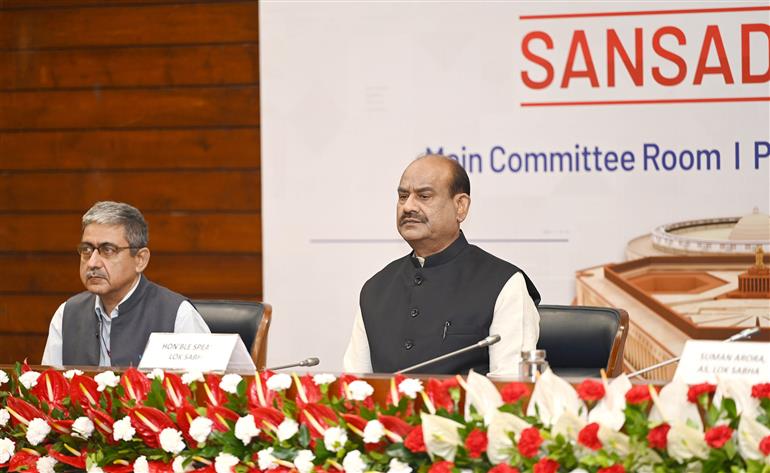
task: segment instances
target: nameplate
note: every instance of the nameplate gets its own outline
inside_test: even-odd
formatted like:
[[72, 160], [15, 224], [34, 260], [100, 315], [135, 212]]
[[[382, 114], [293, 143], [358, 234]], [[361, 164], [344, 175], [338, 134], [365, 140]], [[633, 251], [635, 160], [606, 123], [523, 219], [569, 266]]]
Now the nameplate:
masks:
[[165, 369], [192, 370], [204, 372], [209, 371], [255, 371], [255, 366], [239, 335], [235, 334], [169, 333], [152, 333], [149, 339], [139, 364], [138, 369], [149, 369], [158, 368]]
[[718, 375], [722, 379], [738, 378], [750, 380], [754, 382], [765, 382], [770, 381], [770, 343], [762, 342], [727, 342], [696, 340], [687, 340], [674, 376], [674, 380], [680, 380], [687, 384], [711, 383], [716, 384]]

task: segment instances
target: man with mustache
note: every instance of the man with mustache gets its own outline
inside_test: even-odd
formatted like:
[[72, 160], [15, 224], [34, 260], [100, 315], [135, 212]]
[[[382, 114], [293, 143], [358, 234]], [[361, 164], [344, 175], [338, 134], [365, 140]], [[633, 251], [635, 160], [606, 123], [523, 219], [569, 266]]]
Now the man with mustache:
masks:
[[536, 307], [541, 297], [532, 282], [520, 269], [468, 243], [460, 227], [468, 213], [470, 202], [470, 183], [467, 173], [457, 161], [440, 155], [426, 155], [412, 162], [403, 173], [398, 187], [397, 230], [414, 251], [392, 262], [365, 283], [360, 293], [359, 311], [354, 322], [353, 332], [343, 360], [346, 372], [393, 372], [467, 346], [491, 334], [501, 335], [501, 342], [486, 349], [479, 349], [425, 367], [419, 372], [438, 374], [464, 373], [471, 369], [481, 373], [516, 374], [521, 351], [535, 349], [539, 333], [539, 316]]
[[70, 298], [57, 309], [50, 324], [48, 337], [41, 364], [54, 366], [69, 365], [129, 366], [138, 364], [150, 334], [156, 332], [210, 333], [209, 328], [187, 298], [150, 281], [142, 275], [150, 260], [147, 224], [138, 209], [125, 203], [104, 201], [98, 202], [83, 215], [81, 243], [76, 247], [80, 257], [80, 278], [87, 290]]

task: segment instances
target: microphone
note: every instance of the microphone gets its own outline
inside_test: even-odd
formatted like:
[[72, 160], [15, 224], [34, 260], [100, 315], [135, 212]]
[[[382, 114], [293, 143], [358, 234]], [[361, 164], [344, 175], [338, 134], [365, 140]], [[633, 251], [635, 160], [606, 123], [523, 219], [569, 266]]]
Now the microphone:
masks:
[[457, 350], [428, 360], [395, 372], [395, 374], [403, 374], [429, 365], [479, 348], [484, 348], [492, 345], [500, 341], [501, 339], [500, 335], [494, 334], [488, 336], [481, 340], [471, 345]]
[[310, 357], [303, 360], [296, 362], [284, 365], [274, 367], [266, 368], [266, 370], [277, 370], [289, 368], [294, 367], [304, 367], [315, 366], [319, 364], [320, 362], [319, 358], [315, 357]]
[[[635, 371], [629, 374], [627, 378], [632, 378], [656, 369], [678, 362], [681, 358], [681, 355], [676, 357], [672, 358], [640, 370]], [[750, 327], [739, 332], [722, 341], [725, 342], [730, 342], [747, 339], [754, 335], [760, 331], [760, 327]]]

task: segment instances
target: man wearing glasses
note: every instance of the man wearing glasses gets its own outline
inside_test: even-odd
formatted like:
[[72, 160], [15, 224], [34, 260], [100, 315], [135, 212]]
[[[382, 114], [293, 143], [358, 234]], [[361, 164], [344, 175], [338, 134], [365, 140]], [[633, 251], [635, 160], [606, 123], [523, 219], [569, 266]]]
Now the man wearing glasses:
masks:
[[187, 298], [150, 281], [142, 274], [151, 259], [148, 247], [148, 228], [143, 216], [135, 207], [122, 203], [105, 201], [97, 203], [82, 216], [82, 240], [77, 248], [80, 258], [80, 278], [87, 290], [70, 298], [57, 309], [50, 324], [48, 337], [42, 360], [43, 365], [69, 365], [134, 366], [138, 364], [151, 332], [210, 333], [209, 328]]

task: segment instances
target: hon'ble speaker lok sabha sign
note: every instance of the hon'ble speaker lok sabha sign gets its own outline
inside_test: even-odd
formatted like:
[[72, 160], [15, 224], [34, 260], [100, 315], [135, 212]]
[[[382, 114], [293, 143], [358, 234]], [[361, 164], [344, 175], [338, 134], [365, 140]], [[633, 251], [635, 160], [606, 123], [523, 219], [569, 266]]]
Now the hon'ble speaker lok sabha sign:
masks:
[[575, 271], [622, 259], [625, 243], [663, 223], [702, 218], [746, 215], [755, 208], [767, 214], [770, 197], [770, 12], [767, 2], [565, 3], [408, 2], [300, 3], [265, 2], [260, 5], [263, 159], [264, 298], [276, 308], [272, 339], [291, 343], [271, 343], [271, 364], [309, 355], [320, 356], [323, 370], [339, 369], [363, 282], [388, 263], [410, 251], [395, 229], [396, 188], [403, 168], [420, 153], [439, 152], [457, 159], [471, 175], [472, 207], [463, 228], [470, 241], [528, 271], [548, 304], [569, 304], [575, 295]]

